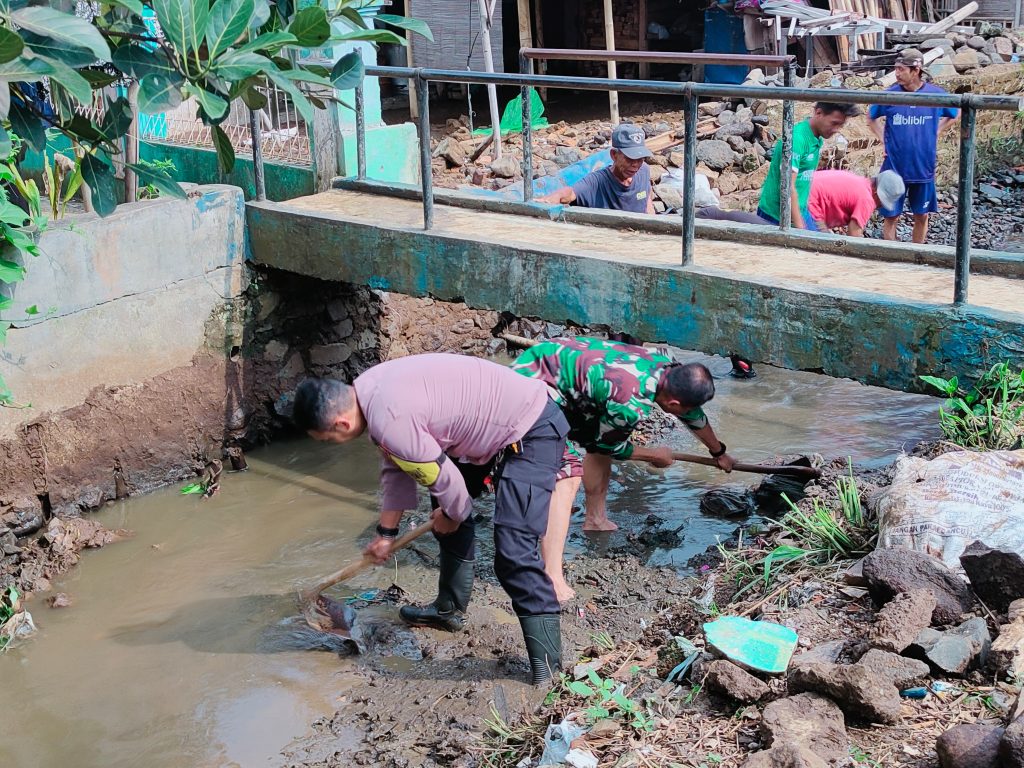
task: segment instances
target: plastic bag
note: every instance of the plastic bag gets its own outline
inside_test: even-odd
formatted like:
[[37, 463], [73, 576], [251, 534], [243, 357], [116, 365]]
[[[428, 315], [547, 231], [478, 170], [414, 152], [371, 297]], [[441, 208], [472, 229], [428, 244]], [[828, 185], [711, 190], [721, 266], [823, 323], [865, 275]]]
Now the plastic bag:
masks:
[[563, 720], [559, 725], [552, 724], [548, 726], [544, 739], [545, 745], [539, 766], [560, 765], [564, 764], [571, 748], [571, 742], [583, 734], [585, 729], [568, 720]]
[[726, 486], [712, 489], [703, 494], [700, 501], [700, 510], [702, 514], [717, 517], [734, 518], [749, 517], [757, 512], [753, 494], [745, 487], [730, 487]]
[[891, 485], [872, 495], [867, 501], [878, 516], [880, 547], [914, 549], [940, 558], [950, 567], [959, 568], [959, 556], [972, 541], [979, 540], [991, 547], [1024, 551], [1024, 450], [979, 453], [963, 451], [950, 453], [928, 460], [907, 456], [898, 460]]
[[[708, 178], [700, 173], [695, 173], [694, 203], [695, 208], [710, 206], [720, 206], [717, 190], [712, 190]], [[683, 169], [674, 167], [667, 170], [665, 175], [670, 179], [672, 184], [678, 187], [685, 201], [684, 174]]]

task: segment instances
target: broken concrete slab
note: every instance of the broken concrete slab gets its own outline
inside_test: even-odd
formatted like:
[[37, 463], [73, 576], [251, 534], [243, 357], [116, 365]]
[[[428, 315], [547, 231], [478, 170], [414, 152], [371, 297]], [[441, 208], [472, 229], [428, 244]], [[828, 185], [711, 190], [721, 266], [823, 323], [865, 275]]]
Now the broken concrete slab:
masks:
[[966, 583], [939, 560], [924, 553], [905, 549], [878, 549], [865, 557], [863, 563], [863, 573], [868, 583], [868, 588], [876, 605], [884, 605], [900, 593], [923, 589], [931, 592], [936, 597], [936, 606], [932, 614], [932, 623], [948, 625], [958, 622], [963, 614], [973, 606], [974, 600]]
[[933, 593], [925, 589], [917, 589], [909, 592], [899, 594], [879, 611], [874, 624], [871, 628], [868, 641], [870, 645], [878, 649], [900, 653], [913, 643], [922, 630], [930, 626], [932, 614], [936, 607], [937, 601]]
[[1024, 717], [1019, 717], [1010, 723], [1003, 734], [999, 746], [998, 755], [1000, 768], [1024, 768]]
[[936, 741], [936, 750], [941, 768], [996, 768], [999, 759], [998, 754], [1004, 729], [999, 727], [981, 724], [960, 724], [944, 732]]
[[962, 675], [972, 668], [984, 665], [991, 646], [991, 639], [985, 619], [973, 618], [952, 629], [942, 632], [929, 628], [923, 630], [908, 649], [908, 655], [925, 660], [938, 674], [955, 675]]
[[729, 661], [723, 660], [715, 660], [708, 665], [705, 683], [709, 690], [740, 702], [748, 704], [756, 702], [768, 694], [770, 689], [767, 684]]
[[772, 702], [766, 706], [762, 715], [761, 728], [763, 743], [769, 748], [750, 757], [745, 765], [761, 768], [785, 766], [846, 766], [849, 760], [849, 744], [842, 712], [834, 702], [812, 693], [803, 693]]
[[846, 714], [853, 718], [886, 724], [895, 724], [899, 720], [901, 712], [901, 702], [898, 690], [887, 678], [876, 675], [868, 666], [830, 664], [813, 662], [796, 667], [787, 678], [790, 692], [810, 692], [826, 696], [835, 701]]
[[966, 572], [975, 593], [989, 608], [1000, 613], [1006, 612], [1013, 601], [1024, 597], [1024, 558], [1016, 551], [1004, 548], [994, 548], [976, 540], [969, 545], [960, 557], [960, 562]]

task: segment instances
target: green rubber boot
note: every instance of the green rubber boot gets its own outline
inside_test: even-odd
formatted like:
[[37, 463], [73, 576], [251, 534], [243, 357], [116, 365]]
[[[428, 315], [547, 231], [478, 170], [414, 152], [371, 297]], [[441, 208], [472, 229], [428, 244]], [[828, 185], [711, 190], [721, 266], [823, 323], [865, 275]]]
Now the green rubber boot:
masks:
[[465, 625], [465, 618], [464, 614], [468, 607], [474, 579], [474, 560], [463, 560], [441, 551], [440, 570], [438, 584], [438, 596], [433, 603], [422, 607], [410, 605], [401, 607], [400, 614], [401, 619], [412, 626], [422, 626], [435, 628], [451, 632], [461, 631]]
[[537, 685], [547, 684], [561, 673], [561, 638], [559, 614], [541, 614], [529, 616], [520, 616], [519, 620], [521, 625], [531, 668], [532, 684]]

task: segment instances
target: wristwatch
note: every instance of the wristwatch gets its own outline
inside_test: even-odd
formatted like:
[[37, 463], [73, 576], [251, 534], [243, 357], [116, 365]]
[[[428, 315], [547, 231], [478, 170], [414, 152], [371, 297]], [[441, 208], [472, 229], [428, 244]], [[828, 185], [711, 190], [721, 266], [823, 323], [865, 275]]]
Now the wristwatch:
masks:
[[381, 524], [377, 524], [376, 529], [378, 536], [387, 539], [393, 539], [397, 537], [400, 529], [398, 527], [392, 528], [384, 528]]
[[720, 448], [717, 452], [713, 451], [709, 451], [711, 457], [716, 458], [720, 457], [727, 452], [727, 447], [725, 443], [720, 441]]

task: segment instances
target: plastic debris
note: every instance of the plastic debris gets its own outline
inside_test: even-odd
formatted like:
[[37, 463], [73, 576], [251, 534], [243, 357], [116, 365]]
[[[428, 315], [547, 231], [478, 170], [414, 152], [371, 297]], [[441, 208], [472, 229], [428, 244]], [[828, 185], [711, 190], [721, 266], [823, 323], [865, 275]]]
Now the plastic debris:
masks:
[[598, 760], [594, 755], [587, 751], [579, 749], [571, 749], [566, 756], [566, 764], [575, 768], [597, 768], [598, 764]]
[[564, 765], [571, 749], [571, 742], [583, 734], [585, 729], [568, 720], [564, 720], [560, 723], [549, 725], [544, 738], [545, 744], [539, 766], [558, 765]]
[[666, 682], [680, 682], [694, 662], [700, 656], [699, 651], [693, 651], [686, 659], [671, 670], [666, 678]]
[[900, 696], [905, 698], [916, 699], [923, 699], [927, 696], [928, 690], [924, 687], [917, 687], [913, 688], [907, 689], [900, 691]]
[[34, 634], [36, 630], [31, 614], [22, 607], [21, 596], [18, 590], [13, 585], [0, 592], [0, 651], [10, 648], [17, 642]]
[[755, 621], [735, 616], [725, 616], [703, 625], [708, 647], [744, 669], [772, 674], [781, 674], [785, 672], [797, 644], [798, 637], [795, 631], [782, 625], [765, 621]]
[[934, 693], [938, 693], [951, 692], [959, 689], [956, 685], [943, 681], [936, 680], [931, 683], [931, 688]]

